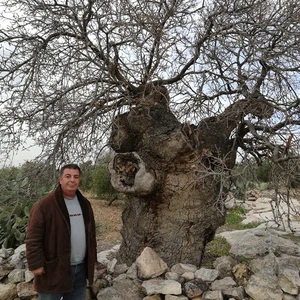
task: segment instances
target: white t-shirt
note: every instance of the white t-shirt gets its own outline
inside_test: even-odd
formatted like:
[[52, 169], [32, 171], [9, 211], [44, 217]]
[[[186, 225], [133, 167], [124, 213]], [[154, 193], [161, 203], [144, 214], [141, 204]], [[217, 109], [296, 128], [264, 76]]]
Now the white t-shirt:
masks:
[[83, 262], [86, 254], [86, 238], [84, 220], [82, 213], [81, 207], [78, 200], [77, 195], [72, 199], [64, 198], [66, 205], [67, 209], [69, 213], [71, 229], [71, 265], [75, 265], [79, 264]]

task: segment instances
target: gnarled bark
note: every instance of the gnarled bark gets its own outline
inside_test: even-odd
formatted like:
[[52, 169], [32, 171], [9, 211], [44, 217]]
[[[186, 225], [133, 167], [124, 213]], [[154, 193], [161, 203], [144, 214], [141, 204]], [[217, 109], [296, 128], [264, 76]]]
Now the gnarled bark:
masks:
[[142, 197], [152, 193], [156, 185], [156, 181], [154, 175], [147, 171], [144, 163], [141, 159], [138, 154], [134, 152], [117, 154], [109, 164], [108, 168], [111, 175], [111, 182], [113, 187], [120, 192], [127, 194], [131, 194], [137, 197]]
[[[116, 189], [129, 195], [126, 209], [123, 213], [123, 226], [122, 233], [123, 239], [119, 254], [119, 260], [131, 264], [146, 246], [152, 247], [169, 265], [181, 262], [194, 264], [200, 266], [203, 253], [205, 246], [214, 236], [216, 229], [225, 222], [225, 212], [223, 208], [223, 200], [226, 196], [226, 191], [222, 184], [222, 179], [225, 172], [234, 166], [237, 145], [230, 139], [231, 132], [238, 124], [245, 113], [246, 109], [251, 110], [250, 102], [243, 101], [244, 110], [237, 110], [236, 104], [219, 116], [204, 120], [197, 125], [181, 124], [166, 106], [157, 101], [141, 102], [136, 105], [129, 112], [119, 115], [115, 120], [110, 140], [110, 146], [118, 153], [110, 164], [111, 180], [113, 185]], [[259, 110], [255, 104], [255, 110]]]

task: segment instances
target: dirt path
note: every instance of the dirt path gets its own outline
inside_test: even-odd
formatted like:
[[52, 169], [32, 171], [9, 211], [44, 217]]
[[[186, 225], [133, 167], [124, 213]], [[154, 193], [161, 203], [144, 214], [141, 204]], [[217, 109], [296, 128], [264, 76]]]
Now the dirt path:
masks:
[[88, 198], [91, 203], [94, 212], [97, 232], [96, 230], [97, 237], [98, 251], [107, 250], [113, 246], [121, 242], [121, 237], [120, 232], [122, 225], [121, 216], [124, 203], [122, 200], [117, 200], [113, 202], [110, 206], [108, 206], [109, 202], [105, 200], [94, 199], [88, 196]]

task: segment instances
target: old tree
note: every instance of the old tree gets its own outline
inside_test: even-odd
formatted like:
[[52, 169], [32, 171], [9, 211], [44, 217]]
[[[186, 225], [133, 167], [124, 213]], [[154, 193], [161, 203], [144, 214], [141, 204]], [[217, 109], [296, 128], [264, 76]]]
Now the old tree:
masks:
[[128, 204], [123, 213], [122, 243], [119, 256], [123, 262], [132, 263], [145, 246], [150, 246], [169, 264], [184, 262], [200, 265], [205, 245], [213, 238], [216, 230], [225, 220], [224, 200], [230, 186], [230, 173], [238, 158], [253, 156], [257, 162], [267, 159], [277, 164], [298, 157], [299, 104], [300, 38], [300, 4], [294, 0], [198, 0], [160, 0], [154, 1], [130, 0], [1, 0], [0, 62], [1, 114], [0, 119], [1, 155], [24, 149], [28, 139], [42, 148], [41, 160], [57, 165], [70, 160], [79, 162], [89, 158], [96, 158], [107, 145], [116, 153], [109, 166], [112, 184], [118, 190], [128, 195]]

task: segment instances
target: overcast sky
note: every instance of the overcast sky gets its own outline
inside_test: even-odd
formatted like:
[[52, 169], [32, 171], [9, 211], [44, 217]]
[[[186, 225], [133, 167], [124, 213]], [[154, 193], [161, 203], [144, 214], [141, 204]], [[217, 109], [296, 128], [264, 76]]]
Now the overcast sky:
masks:
[[34, 158], [40, 154], [40, 149], [37, 147], [31, 147], [31, 148], [26, 150], [20, 151], [15, 155], [13, 157], [12, 163], [14, 166], [18, 166], [22, 164], [26, 161], [34, 159]]
[[17, 167], [23, 164], [24, 162], [32, 160], [38, 156], [40, 154], [41, 150], [42, 149], [37, 146], [31, 146], [31, 144], [29, 140], [27, 148], [26, 146], [21, 150], [17, 152], [12, 150], [9, 154], [9, 159], [4, 161], [4, 157], [0, 155], [0, 167], [12, 165]]

